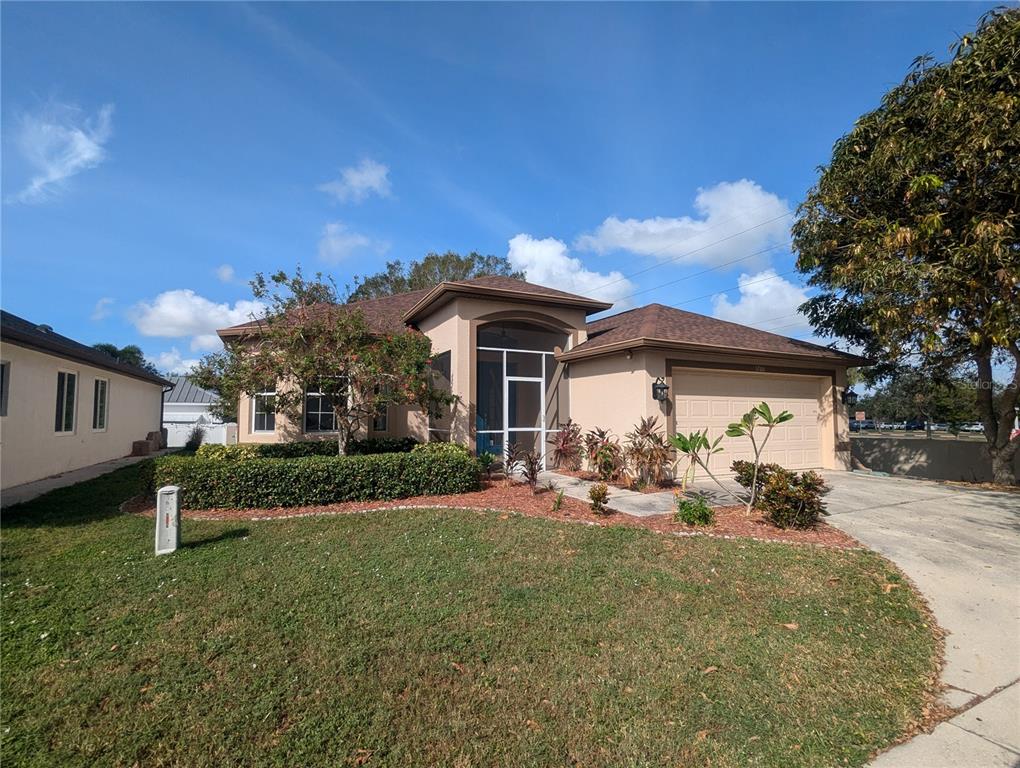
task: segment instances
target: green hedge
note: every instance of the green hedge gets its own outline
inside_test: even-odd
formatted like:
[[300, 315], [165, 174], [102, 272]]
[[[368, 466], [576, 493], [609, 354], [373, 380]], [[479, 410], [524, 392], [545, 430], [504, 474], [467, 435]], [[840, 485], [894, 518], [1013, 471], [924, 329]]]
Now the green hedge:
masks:
[[[303, 441], [272, 443], [242, 443], [231, 445], [206, 444], [199, 447], [196, 452], [197, 456], [208, 459], [227, 460], [245, 460], [257, 458], [295, 458], [313, 456], [337, 456], [337, 443], [333, 440], [307, 440]], [[418, 445], [418, 441], [412, 438], [369, 438], [349, 442], [347, 448], [347, 455], [367, 455], [389, 453], [409, 452]]]
[[242, 461], [225, 461], [194, 456], [170, 455], [155, 460], [154, 486], [176, 485], [182, 488], [182, 507], [187, 508], [262, 508], [326, 504], [348, 501], [384, 500], [421, 495], [444, 495], [480, 490], [478, 465], [472, 457], [451, 451], [439, 452], [418, 452], [336, 457], [313, 456], [290, 459], [270, 458], [254, 458]]

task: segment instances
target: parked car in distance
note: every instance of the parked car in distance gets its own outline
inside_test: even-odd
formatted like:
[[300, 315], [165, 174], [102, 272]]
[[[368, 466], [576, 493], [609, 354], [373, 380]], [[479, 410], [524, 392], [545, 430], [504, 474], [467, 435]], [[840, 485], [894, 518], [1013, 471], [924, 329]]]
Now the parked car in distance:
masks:
[[970, 422], [962, 425], [960, 429], [964, 432], [983, 432], [984, 428], [982, 424], [975, 422]]
[[908, 431], [926, 430], [926, 425], [924, 421], [916, 420], [912, 420], [905, 423], [905, 429]]
[[931, 426], [932, 431], [948, 431], [949, 428], [947, 424], [943, 423], [933, 423]]

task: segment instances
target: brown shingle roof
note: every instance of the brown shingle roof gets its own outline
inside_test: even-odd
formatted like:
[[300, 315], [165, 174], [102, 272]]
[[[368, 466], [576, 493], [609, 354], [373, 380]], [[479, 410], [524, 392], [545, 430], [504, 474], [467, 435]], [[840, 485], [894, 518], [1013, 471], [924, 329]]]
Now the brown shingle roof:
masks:
[[[354, 302], [348, 306], [359, 308], [364, 314], [370, 329], [380, 333], [401, 331], [408, 324], [427, 314], [425, 310], [447, 294], [476, 294], [541, 303], [573, 304], [592, 312], [609, 308], [611, 304], [504, 276], [486, 276], [460, 281], [444, 282], [430, 289], [424, 289]], [[255, 320], [217, 331], [221, 337], [241, 336], [259, 328], [259, 321]]]
[[49, 326], [37, 324], [6, 311], [0, 311], [0, 338], [5, 343], [11, 343], [66, 358], [162, 386], [170, 386], [171, 382], [143, 368], [123, 362], [99, 350], [81, 343], [55, 332]]
[[[403, 330], [406, 326], [402, 315], [428, 293], [428, 290], [418, 290], [399, 294], [354, 302], [347, 306], [359, 308], [363, 313], [370, 330], [379, 333], [390, 333]], [[240, 336], [258, 328], [260, 321], [255, 320], [246, 323], [219, 330], [218, 334], [222, 337]]]
[[581, 358], [635, 346], [686, 347], [710, 347], [733, 351], [758, 352], [833, 360], [837, 359], [849, 365], [862, 365], [867, 362], [862, 358], [822, 346], [659, 304], [651, 304], [588, 323], [588, 340], [560, 356], [567, 360]]
[[488, 296], [535, 303], [547, 303], [576, 306], [585, 309], [589, 314], [610, 308], [613, 304], [505, 276], [484, 276], [467, 280], [444, 282], [432, 289], [404, 315], [405, 322], [413, 322], [428, 314], [428, 310], [437, 302], [442, 302], [447, 295], [473, 295]]

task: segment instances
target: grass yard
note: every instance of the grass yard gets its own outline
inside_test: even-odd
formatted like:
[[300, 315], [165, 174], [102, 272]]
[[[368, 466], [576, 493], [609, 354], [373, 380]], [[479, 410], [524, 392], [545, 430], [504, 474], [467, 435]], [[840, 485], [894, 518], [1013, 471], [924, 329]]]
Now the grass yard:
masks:
[[116, 506], [139, 488], [137, 466], [36, 500], [4, 514], [2, 534], [2, 758], [4, 765], [325, 766], [817, 766], [860, 765], [919, 718], [936, 671], [939, 644], [915, 595], [876, 555], [860, 552], [702, 538], [679, 539], [624, 527], [603, 528], [491, 513], [404, 511], [256, 523], [185, 521], [183, 550], [155, 559], [152, 519], [119, 514]]

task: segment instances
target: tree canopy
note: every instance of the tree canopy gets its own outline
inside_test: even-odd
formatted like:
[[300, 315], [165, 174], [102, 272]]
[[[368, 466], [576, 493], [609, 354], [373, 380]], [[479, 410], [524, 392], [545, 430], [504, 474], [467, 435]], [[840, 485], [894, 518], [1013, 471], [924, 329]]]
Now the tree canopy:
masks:
[[298, 269], [292, 277], [281, 271], [268, 277], [258, 274], [252, 284], [255, 298], [268, 302], [268, 310], [249, 340], [231, 343], [224, 351], [204, 357], [192, 375], [196, 383], [221, 395], [216, 411], [226, 415], [241, 397], [275, 390], [271, 406], [301, 425], [307, 396], [315, 397], [317, 418], [326, 413], [326, 425], [319, 421], [312, 429], [337, 435], [338, 453], [343, 453], [347, 444], [377, 413], [391, 405], [411, 404], [436, 415], [453, 401], [449, 395], [433, 387], [430, 365], [431, 342], [423, 333], [413, 330], [381, 334], [370, 329], [361, 310], [335, 302], [335, 287], [319, 274], [307, 280]]
[[449, 251], [443, 254], [429, 253], [422, 259], [405, 264], [399, 260], [387, 262], [386, 269], [374, 275], [364, 277], [354, 276], [355, 286], [347, 300], [352, 301], [375, 298], [416, 290], [430, 288], [444, 281], [456, 281], [491, 275], [502, 275], [524, 279], [524, 272], [514, 270], [508, 258], [471, 252], [465, 256]]
[[[918, 57], [903, 82], [885, 94], [879, 107], [861, 117], [851, 131], [836, 142], [831, 160], [800, 207], [793, 231], [798, 267], [821, 292], [804, 307], [817, 333], [847, 339], [878, 363], [864, 374], [874, 383], [909, 364], [943, 381], [964, 370], [970, 375], [997, 481], [1016, 483], [1011, 462], [1020, 438], [1011, 439], [1020, 380], [1020, 247], [1018, 240], [1020, 193], [1020, 9], [1000, 10], [984, 15], [975, 34], [962, 37], [953, 47], [950, 61], [938, 63], [929, 56]], [[993, 401], [993, 371], [996, 363], [1013, 370], [1001, 397]]]
[[114, 358], [120, 362], [137, 366], [157, 376], [159, 372], [155, 365], [147, 361], [141, 348], [136, 345], [128, 345], [119, 349], [115, 344], [109, 343], [99, 343], [92, 345], [94, 349], [98, 350]]

